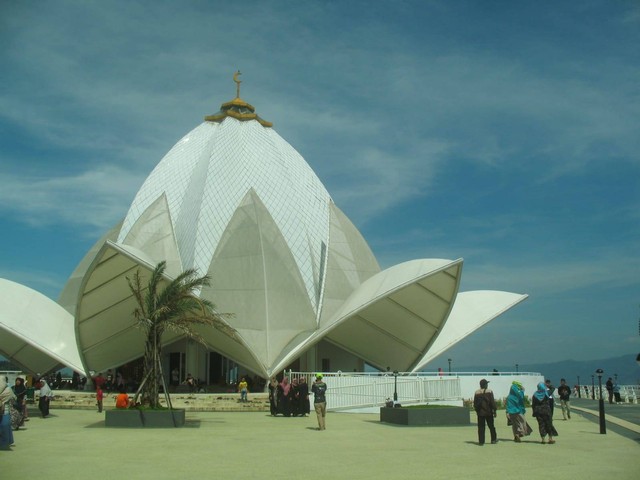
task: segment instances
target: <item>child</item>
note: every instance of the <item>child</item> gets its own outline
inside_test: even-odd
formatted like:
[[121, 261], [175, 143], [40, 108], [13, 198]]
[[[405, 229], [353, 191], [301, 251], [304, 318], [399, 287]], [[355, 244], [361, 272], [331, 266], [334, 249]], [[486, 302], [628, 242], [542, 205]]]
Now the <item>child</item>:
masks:
[[96, 387], [96, 397], [98, 409], [98, 413], [102, 413], [103, 405], [103, 393], [102, 386], [103, 385], [99, 384]]
[[247, 402], [248, 400], [247, 396], [248, 390], [248, 384], [245, 379], [244, 376], [238, 386], [238, 389], [241, 395], [241, 402]]
[[129, 407], [129, 398], [124, 388], [121, 388], [119, 393], [116, 398], [116, 408], [121, 409], [125, 409]]

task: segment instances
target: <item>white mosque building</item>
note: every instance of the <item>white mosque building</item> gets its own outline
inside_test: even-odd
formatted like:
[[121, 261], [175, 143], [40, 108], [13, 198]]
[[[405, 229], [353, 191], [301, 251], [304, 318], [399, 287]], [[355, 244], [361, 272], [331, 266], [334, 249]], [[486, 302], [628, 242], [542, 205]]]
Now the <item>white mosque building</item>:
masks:
[[337, 205], [303, 157], [264, 120], [256, 114], [253, 106], [241, 99], [237, 74], [238, 95], [177, 142], [145, 180], [124, 218], [91, 248], [71, 275], [57, 303], [24, 286], [0, 278], [0, 352], [28, 372], [43, 372], [65, 365], [85, 375], [134, 364], [144, 353], [144, 339], [131, 314], [136, 306], [126, 279], [137, 271], [150, 272], [161, 261], [167, 261], [166, 274], [169, 280], [190, 267], [210, 276], [211, 284], [198, 293], [215, 304], [218, 311], [234, 314], [227, 321], [238, 333], [234, 339], [214, 329], [200, 329], [206, 346], [166, 332], [163, 362], [165, 373], [178, 368], [182, 377], [187, 372], [211, 384], [235, 371], [267, 378], [289, 368], [300, 371], [362, 371], [366, 364], [382, 369], [416, 371], [460, 340], [525, 299], [527, 295], [497, 291], [459, 291], [463, 259], [416, 259], [382, 270], [363, 236]]

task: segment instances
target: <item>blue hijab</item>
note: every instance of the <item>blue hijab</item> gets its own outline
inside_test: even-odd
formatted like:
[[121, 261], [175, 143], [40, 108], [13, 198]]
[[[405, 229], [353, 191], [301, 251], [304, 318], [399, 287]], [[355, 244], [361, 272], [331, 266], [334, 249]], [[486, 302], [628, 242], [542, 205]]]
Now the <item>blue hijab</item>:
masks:
[[537, 390], [538, 391], [534, 392], [534, 395], [538, 400], [543, 401], [545, 397], [548, 397], [547, 388], [544, 382], [540, 382], [537, 386]]

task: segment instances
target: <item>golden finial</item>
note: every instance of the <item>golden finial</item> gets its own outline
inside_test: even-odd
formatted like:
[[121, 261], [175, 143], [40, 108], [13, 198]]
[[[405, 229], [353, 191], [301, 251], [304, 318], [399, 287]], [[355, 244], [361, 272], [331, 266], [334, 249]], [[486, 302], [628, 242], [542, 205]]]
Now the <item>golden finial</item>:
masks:
[[212, 122], [221, 122], [229, 116], [241, 121], [255, 120], [265, 127], [272, 127], [273, 124], [259, 117], [255, 112], [255, 108], [250, 104], [240, 98], [240, 84], [242, 81], [238, 78], [242, 73], [238, 70], [233, 74], [233, 79], [237, 86], [237, 95], [234, 99], [221, 105], [220, 111], [212, 115], [208, 115], [204, 117], [205, 121]]
[[235, 73], [234, 72], [233, 79], [234, 81], [237, 85], [237, 93], [236, 98], [240, 98], [240, 83], [242, 83], [242, 81], [238, 79], [238, 76], [242, 74], [241, 73], [239, 70]]

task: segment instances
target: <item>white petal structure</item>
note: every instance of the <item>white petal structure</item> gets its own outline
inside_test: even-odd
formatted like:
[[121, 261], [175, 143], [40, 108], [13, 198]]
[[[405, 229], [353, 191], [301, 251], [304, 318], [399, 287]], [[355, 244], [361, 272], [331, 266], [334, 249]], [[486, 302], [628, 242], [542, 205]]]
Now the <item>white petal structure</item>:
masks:
[[[407, 262], [381, 271], [371, 250], [357, 229], [333, 202], [329, 194], [302, 156], [245, 102], [237, 97], [181, 139], [164, 157], [142, 185], [122, 223], [106, 234], [88, 253], [71, 276], [59, 300], [69, 314], [85, 371], [110, 369], [143, 355], [142, 334], [133, 327], [133, 301], [125, 278], [138, 270], [150, 272], [159, 261], [166, 261], [168, 279], [191, 267], [210, 276], [212, 283], [198, 294], [216, 303], [219, 311], [234, 314], [229, 322], [238, 335], [232, 339], [215, 330], [200, 330], [210, 349], [265, 377], [281, 370], [322, 341], [375, 366], [404, 370], [421, 368], [431, 358], [527, 296], [499, 292], [458, 294], [463, 260], [424, 259]], [[168, 335], [163, 339], [168, 345], [180, 338]]]
[[29, 288], [5, 279], [0, 279], [0, 352], [26, 371], [37, 373], [44, 373], [63, 365], [83, 372], [82, 364], [75, 341], [73, 317], [60, 306], [45, 296]]
[[431, 361], [451, 347], [490, 321], [526, 299], [527, 295], [498, 291], [469, 291], [458, 294], [452, 311], [446, 324], [425, 355], [415, 367], [413, 371], [419, 371]]

